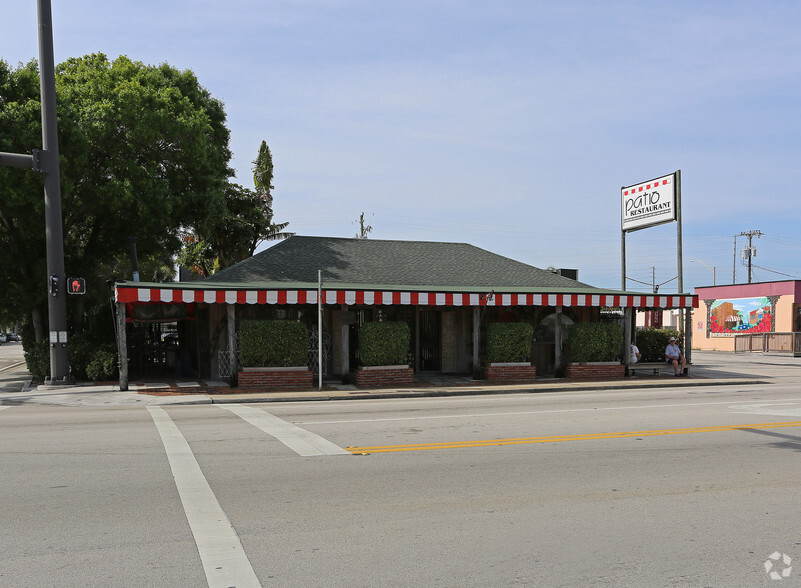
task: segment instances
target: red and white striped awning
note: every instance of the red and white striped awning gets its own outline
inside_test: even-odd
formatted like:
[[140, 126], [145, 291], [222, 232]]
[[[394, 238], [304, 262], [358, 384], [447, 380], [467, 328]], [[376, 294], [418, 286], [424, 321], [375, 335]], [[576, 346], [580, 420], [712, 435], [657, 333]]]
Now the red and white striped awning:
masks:
[[[322, 290], [322, 303], [334, 305], [391, 305], [438, 306], [547, 306], [659, 308], [664, 309], [693, 308], [699, 305], [699, 297], [691, 295], [660, 296], [605, 294], [578, 294], [496, 293], [492, 295], [472, 293], [350, 290]], [[117, 284], [115, 290], [117, 303], [196, 303], [219, 304], [275, 304], [280, 305], [317, 304], [317, 290], [259, 290], [172, 288], [144, 288]]]

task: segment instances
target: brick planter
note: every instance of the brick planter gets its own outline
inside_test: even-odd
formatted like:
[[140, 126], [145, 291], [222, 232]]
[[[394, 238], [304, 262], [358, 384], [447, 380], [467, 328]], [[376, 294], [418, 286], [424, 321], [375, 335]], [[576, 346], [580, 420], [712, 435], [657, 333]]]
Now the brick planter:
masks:
[[272, 367], [244, 368], [238, 374], [238, 388], [274, 389], [289, 390], [308, 389], [313, 386], [313, 372], [307, 367]]
[[354, 383], [357, 387], [366, 388], [397, 386], [412, 386], [414, 382], [414, 371], [407, 365], [396, 365], [394, 366], [363, 366], [355, 371]]
[[625, 374], [625, 366], [617, 362], [587, 362], [589, 363], [571, 364], [567, 366], [565, 374], [566, 378], [573, 380], [601, 380], [622, 379]]
[[515, 382], [530, 381], [534, 381], [536, 377], [536, 367], [530, 363], [524, 362], [516, 362], [512, 363], [491, 363], [485, 367], [485, 376], [487, 380], [496, 382], [501, 381]]

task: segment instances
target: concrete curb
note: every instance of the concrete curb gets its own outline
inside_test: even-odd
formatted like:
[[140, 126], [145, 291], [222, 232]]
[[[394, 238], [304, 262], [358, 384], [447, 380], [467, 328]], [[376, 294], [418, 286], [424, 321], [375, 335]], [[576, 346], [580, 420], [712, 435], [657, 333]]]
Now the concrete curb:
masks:
[[[287, 392], [209, 395], [210, 402], [215, 404], [286, 402], [383, 399], [471, 396], [515, 394], [534, 394], [602, 390], [634, 390], [683, 387], [704, 387], [726, 385], [767, 385], [770, 381], [754, 379], [741, 379], [713, 380], [685, 380], [678, 382], [645, 382], [629, 383], [611, 382], [538, 384], [517, 386], [512, 385], [448, 388], [386, 389], [325, 392]], [[180, 395], [160, 398], [181, 399]], [[174, 400], [172, 404], [182, 404], [181, 400]]]
[[[573, 382], [555, 381], [530, 384], [505, 384], [447, 387], [402, 388], [397, 389], [325, 390], [321, 392], [316, 390], [275, 392], [258, 392], [243, 394], [219, 394], [149, 395], [135, 390], [122, 392], [117, 385], [97, 385], [86, 383], [69, 386], [37, 386], [21, 392], [3, 393], [0, 397], [0, 404], [15, 405], [31, 403], [38, 404], [60, 404], [72, 406], [131, 405], [152, 406], [223, 404], [309, 402], [314, 401], [348, 401], [378, 399], [401, 399], [493, 395], [550, 394], [566, 392], [646, 390], [650, 389], [741, 385], [746, 386], [771, 384], [768, 379], [742, 378], [657, 378], [643, 381], [622, 380], [587, 382]], [[96, 402], [102, 399], [107, 402]]]

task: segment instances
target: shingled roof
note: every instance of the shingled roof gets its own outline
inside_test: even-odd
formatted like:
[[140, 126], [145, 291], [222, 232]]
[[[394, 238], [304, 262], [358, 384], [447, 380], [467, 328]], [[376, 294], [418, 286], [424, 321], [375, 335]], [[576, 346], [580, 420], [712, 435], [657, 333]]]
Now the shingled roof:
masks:
[[591, 291], [596, 289], [590, 286], [547, 270], [543, 270], [465, 243], [458, 243], [293, 236], [202, 281], [208, 284], [273, 284], [288, 287], [316, 286], [320, 269], [327, 287], [384, 289], [445, 289], [459, 291], [488, 289], [518, 291], [530, 290]]

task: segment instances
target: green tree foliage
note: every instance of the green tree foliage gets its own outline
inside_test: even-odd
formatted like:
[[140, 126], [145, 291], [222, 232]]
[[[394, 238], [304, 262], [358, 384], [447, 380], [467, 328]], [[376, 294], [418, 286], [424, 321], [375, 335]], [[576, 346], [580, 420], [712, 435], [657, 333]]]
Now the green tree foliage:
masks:
[[266, 142], [262, 140], [256, 160], [253, 163], [254, 185], [261, 196], [270, 197], [274, 186], [272, 186], [274, 171], [271, 152]]
[[227, 184], [225, 192], [225, 207], [221, 214], [197, 225], [185, 234], [183, 248], [178, 258], [180, 264], [191, 269], [194, 275], [206, 277], [253, 255], [256, 249], [263, 241], [282, 239], [291, 235], [283, 231], [289, 223], [273, 224], [272, 195], [273, 162], [269, 148], [263, 140], [257, 159], [253, 162], [255, 191], [243, 187], [237, 184]]
[[[155, 268], [163, 268], [180, 249], [182, 229], [201, 225], [222, 216], [226, 208], [226, 188], [233, 171], [228, 166], [231, 155], [223, 105], [201, 86], [192, 71], [180, 71], [168, 65], [149, 66], [122, 56], [112, 61], [100, 53], [70, 59], [57, 67], [56, 80], [66, 273], [87, 278], [87, 300], [68, 300], [72, 314], [76, 305], [105, 304], [109, 293], [104, 281], [129, 275], [128, 236], [137, 236], [139, 258]], [[46, 312], [45, 212], [41, 178], [29, 170], [0, 167], [0, 273], [7, 285], [0, 289], [0, 319], [20, 320]], [[38, 69], [35, 61], [13, 68], [0, 59], [0, 151], [27, 153], [42, 146]]]

